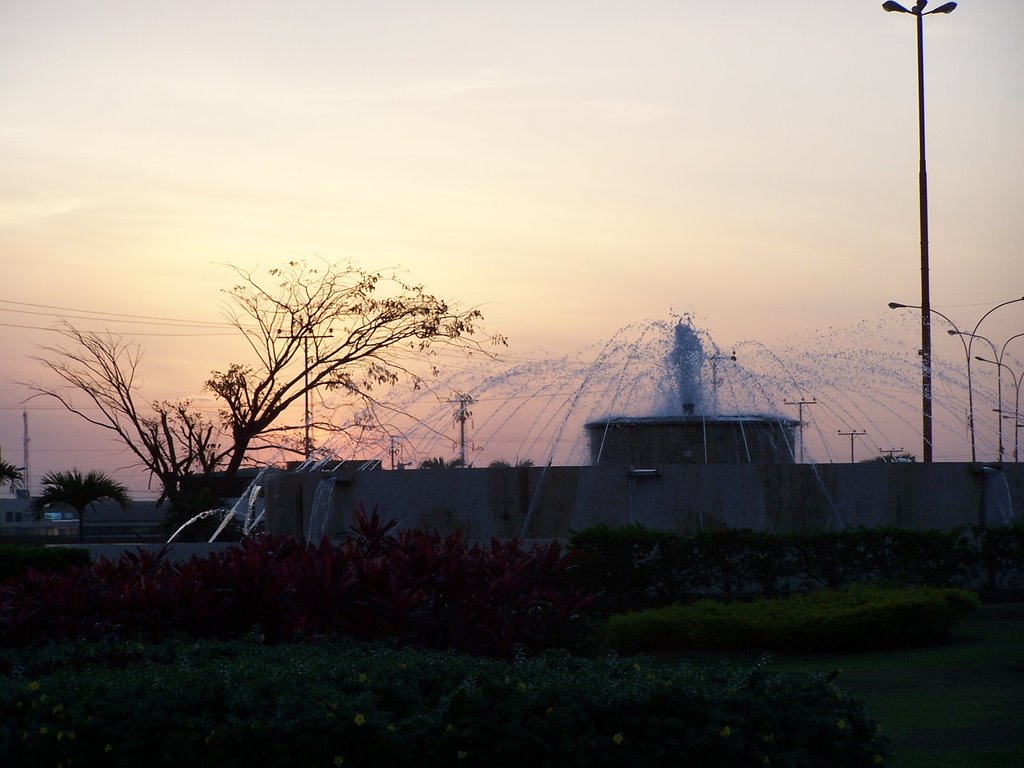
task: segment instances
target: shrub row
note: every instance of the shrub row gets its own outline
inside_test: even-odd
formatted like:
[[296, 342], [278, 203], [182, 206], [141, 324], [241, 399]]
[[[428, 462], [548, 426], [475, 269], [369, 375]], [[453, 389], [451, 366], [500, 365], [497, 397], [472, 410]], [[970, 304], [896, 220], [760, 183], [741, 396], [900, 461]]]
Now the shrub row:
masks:
[[244, 640], [228, 642], [196, 641], [135, 648], [72, 645], [40, 651], [3, 651], [24, 674], [0, 678], [0, 764], [30, 768], [60, 765], [246, 767], [257, 765], [321, 766], [456, 766], [578, 768], [697, 765], [724, 768], [756, 766], [871, 768], [884, 762], [888, 746], [862, 705], [839, 690], [830, 676], [817, 673], [777, 673], [766, 667], [658, 665], [642, 658], [588, 660], [554, 652], [510, 663], [436, 652], [417, 652], [343, 642], [295, 646], [269, 646]]
[[637, 525], [617, 528], [598, 526], [573, 533], [569, 543], [576, 556], [575, 585], [599, 596], [601, 607], [610, 613], [695, 600], [715, 593], [728, 601], [743, 595], [759, 594], [766, 597], [826, 587], [836, 588], [855, 583], [966, 587], [978, 589], [987, 597], [1024, 587], [1024, 526], [921, 531], [897, 529], [857, 529], [835, 532], [783, 535], [733, 529], [709, 530], [686, 534], [647, 529]]
[[339, 544], [306, 545], [290, 538], [261, 536], [244, 540], [236, 547], [179, 564], [143, 550], [62, 573], [29, 572], [0, 586], [0, 646], [18, 646], [49, 639], [140, 639], [155, 642], [183, 633], [194, 636], [224, 638], [240, 637], [256, 625], [268, 643], [349, 636], [366, 641], [391, 637], [404, 644], [506, 657], [521, 649], [533, 651], [552, 646], [571, 648], [584, 623], [576, 620], [591, 600], [580, 591], [565, 585], [570, 558], [558, 543], [525, 549], [519, 541], [493, 542], [490, 547], [468, 546], [458, 533], [443, 539], [437, 534], [420, 531], [395, 532], [375, 514], [370, 518], [360, 515], [354, 534]]
[[73, 566], [88, 566], [91, 561], [88, 550], [69, 547], [49, 547], [0, 544], [0, 581], [19, 575], [31, 568], [47, 572], [60, 572], [68, 570]]
[[830, 653], [866, 651], [940, 643], [949, 639], [954, 628], [978, 605], [975, 594], [961, 589], [924, 587], [905, 589], [857, 586], [844, 590], [825, 589], [788, 598], [726, 604], [706, 599], [686, 606], [676, 605], [611, 616], [608, 625], [608, 645], [622, 653], [692, 649]]

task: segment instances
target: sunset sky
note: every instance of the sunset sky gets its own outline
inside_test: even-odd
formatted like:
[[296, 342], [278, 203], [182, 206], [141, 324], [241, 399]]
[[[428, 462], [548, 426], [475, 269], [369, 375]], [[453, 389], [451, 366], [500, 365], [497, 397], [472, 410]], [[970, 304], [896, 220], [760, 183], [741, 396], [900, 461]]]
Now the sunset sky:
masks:
[[[914, 352], [914, 321], [886, 309], [887, 301], [919, 302], [917, 82], [914, 19], [882, 11], [880, 2], [464, 2], [259, 1], [93, 2], [0, 0], [0, 442], [4, 458], [21, 464], [25, 388], [15, 383], [43, 376], [30, 356], [58, 339], [48, 330], [61, 315], [84, 327], [133, 334], [146, 343], [145, 385], [155, 398], [195, 394], [207, 373], [231, 360], [238, 340], [216, 327], [183, 331], [170, 325], [142, 325], [141, 318], [220, 322], [222, 289], [232, 285], [231, 265], [262, 270], [296, 258], [352, 259], [368, 270], [397, 266], [438, 295], [484, 310], [487, 328], [507, 334], [515, 358], [543, 359], [598, 345], [628, 323], [693, 312], [724, 349], [749, 339], [788, 347], [829, 342], [830, 329], [868, 328]], [[964, 0], [953, 14], [925, 18], [932, 304], [967, 328], [998, 302], [1024, 295], [1024, 5], [1016, 0]], [[47, 403], [30, 402], [32, 478], [52, 469], [124, 466], [114, 444]], [[1024, 303], [995, 313], [983, 330], [998, 342], [1024, 330]], [[963, 349], [937, 326], [935, 355], [950, 366], [964, 365]], [[899, 440], [918, 450], [912, 430], [876, 438], [869, 451]], [[963, 444], [936, 444], [936, 459], [963, 459]], [[125, 323], [99, 321], [97, 313], [120, 313]], [[125, 473], [134, 492], [144, 481]]]

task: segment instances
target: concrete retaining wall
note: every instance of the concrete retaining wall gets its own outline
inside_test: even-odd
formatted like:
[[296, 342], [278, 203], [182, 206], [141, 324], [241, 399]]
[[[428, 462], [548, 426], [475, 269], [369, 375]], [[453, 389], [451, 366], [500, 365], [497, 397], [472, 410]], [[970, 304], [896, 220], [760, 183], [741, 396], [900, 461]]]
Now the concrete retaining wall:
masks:
[[268, 531], [315, 538], [345, 533], [353, 523], [358, 509], [377, 510], [384, 519], [398, 519], [401, 528], [428, 527], [446, 533], [460, 528], [468, 538], [519, 537], [531, 539], [566, 538], [571, 531], [597, 524], [620, 525], [636, 523], [649, 527], [683, 532], [721, 526], [778, 532], [797, 532], [883, 526], [924, 529], [1024, 520], [1024, 474], [1019, 463], [998, 468], [966, 463], [904, 464], [871, 463], [815, 465], [665, 465], [639, 470], [617, 465], [535, 468], [440, 469], [301, 475], [282, 473], [264, 477]]

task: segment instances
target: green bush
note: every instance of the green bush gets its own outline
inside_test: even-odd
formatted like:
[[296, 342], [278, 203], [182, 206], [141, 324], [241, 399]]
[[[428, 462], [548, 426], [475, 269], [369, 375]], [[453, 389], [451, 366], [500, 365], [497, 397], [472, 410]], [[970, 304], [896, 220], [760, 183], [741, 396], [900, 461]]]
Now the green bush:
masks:
[[776, 673], [765, 667], [660, 665], [644, 659], [584, 659], [554, 652], [510, 663], [432, 652], [401, 651], [379, 646], [329, 643], [303, 646], [267, 646], [253, 641], [195, 642], [150, 647], [81, 645], [3, 653], [17, 672], [0, 679], [0, 764], [29, 768], [60, 765], [149, 766], [408, 766], [566, 767], [665, 766], [873, 766], [884, 760], [886, 744], [861, 704], [839, 691], [829, 676], [818, 673]]
[[783, 599], [726, 604], [708, 600], [685, 606], [677, 605], [612, 616], [608, 626], [609, 647], [624, 653], [666, 650], [697, 649], [792, 652], [853, 652], [938, 643], [948, 640], [952, 631], [977, 604], [977, 598], [969, 591], [947, 588], [923, 588], [903, 589], [859, 586], [844, 590], [828, 589]]
[[921, 531], [887, 528], [855, 529], [796, 534], [774, 534], [747, 530], [723, 529], [684, 533], [646, 529], [638, 525], [618, 528], [599, 526], [571, 534], [570, 545], [576, 555], [575, 583], [587, 592], [600, 595], [599, 606], [608, 614], [717, 596], [728, 602], [756, 594], [766, 597], [827, 587], [838, 588], [856, 583], [970, 588], [979, 590], [988, 599], [1017, 595], [1024, 586], [1024, 525], [1004, 527]]
[[67, 547], [51, 547], [16, 545], [0, 545], [0, 581], [20, 575], [30, 568], [44, 572], [63, 572], [74, 566], [88, 566], [91, 562], [89, 551], [81, 548]]
[[981, 568], [984, 581], [983, 594], [987, 597], [997, 597], [1004, 594], [1016, 592], [1024, 588], [1024, 525], [1018, 524], [1012, 526], [975, 530], [979, 543], [977, 549], [977, 559]]

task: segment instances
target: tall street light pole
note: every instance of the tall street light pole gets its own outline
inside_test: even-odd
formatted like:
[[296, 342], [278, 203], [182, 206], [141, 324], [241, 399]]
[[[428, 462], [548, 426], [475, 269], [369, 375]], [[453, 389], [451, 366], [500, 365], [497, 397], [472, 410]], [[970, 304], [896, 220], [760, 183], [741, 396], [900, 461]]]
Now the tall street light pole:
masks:
[[[971, 358], [968, 343], [963, 339], [964, 335], [952, 320], [939, 311], [929, 307], [929, 312], [939, 316], [952, 326], [948, 333], [959, 337], [964, 348], [966, 359], [966, 366], [968, 385], [968, 422], [971, 450], [971, 462], [976, 461], [973, 395], [971, 375]], [[911, 309], [921, 309], [919, 305], [910, 305], [897, 302], [889, 302], [888, 307], [892, 309], [906, 308]], [[929, 396], [928, 403], [928, 412], [930, 417], [931, 401]], [[929, 362], [928, 387], [930, 391], [930, 364]], [[930, 418], [928, 422], [930, 436]], [[927, 443], [930, 445], [930, 438]]]
[[956, 8], [957, 2], [949, 2], [930, 11], [924, 11], [928, 0], [920, 0], [909, 10], [893, 0], [889, 0], [881, 6], [887, 12], [909, 13], [915, 16], [917, 33], [918, 92], [919, 118], [919, 179], [921, 254], [921, 315], [922, 337], [921, 349], [922, 361], [922, 422], [923, 462], [932, 463], [933, 446], [932, 437], [931, 335], [930, 320], [930, 295], [928, 229], [927, 183], [925, 140], [924, 66], [923, 49], [923, 16], [934, 14], [948, 14]]

